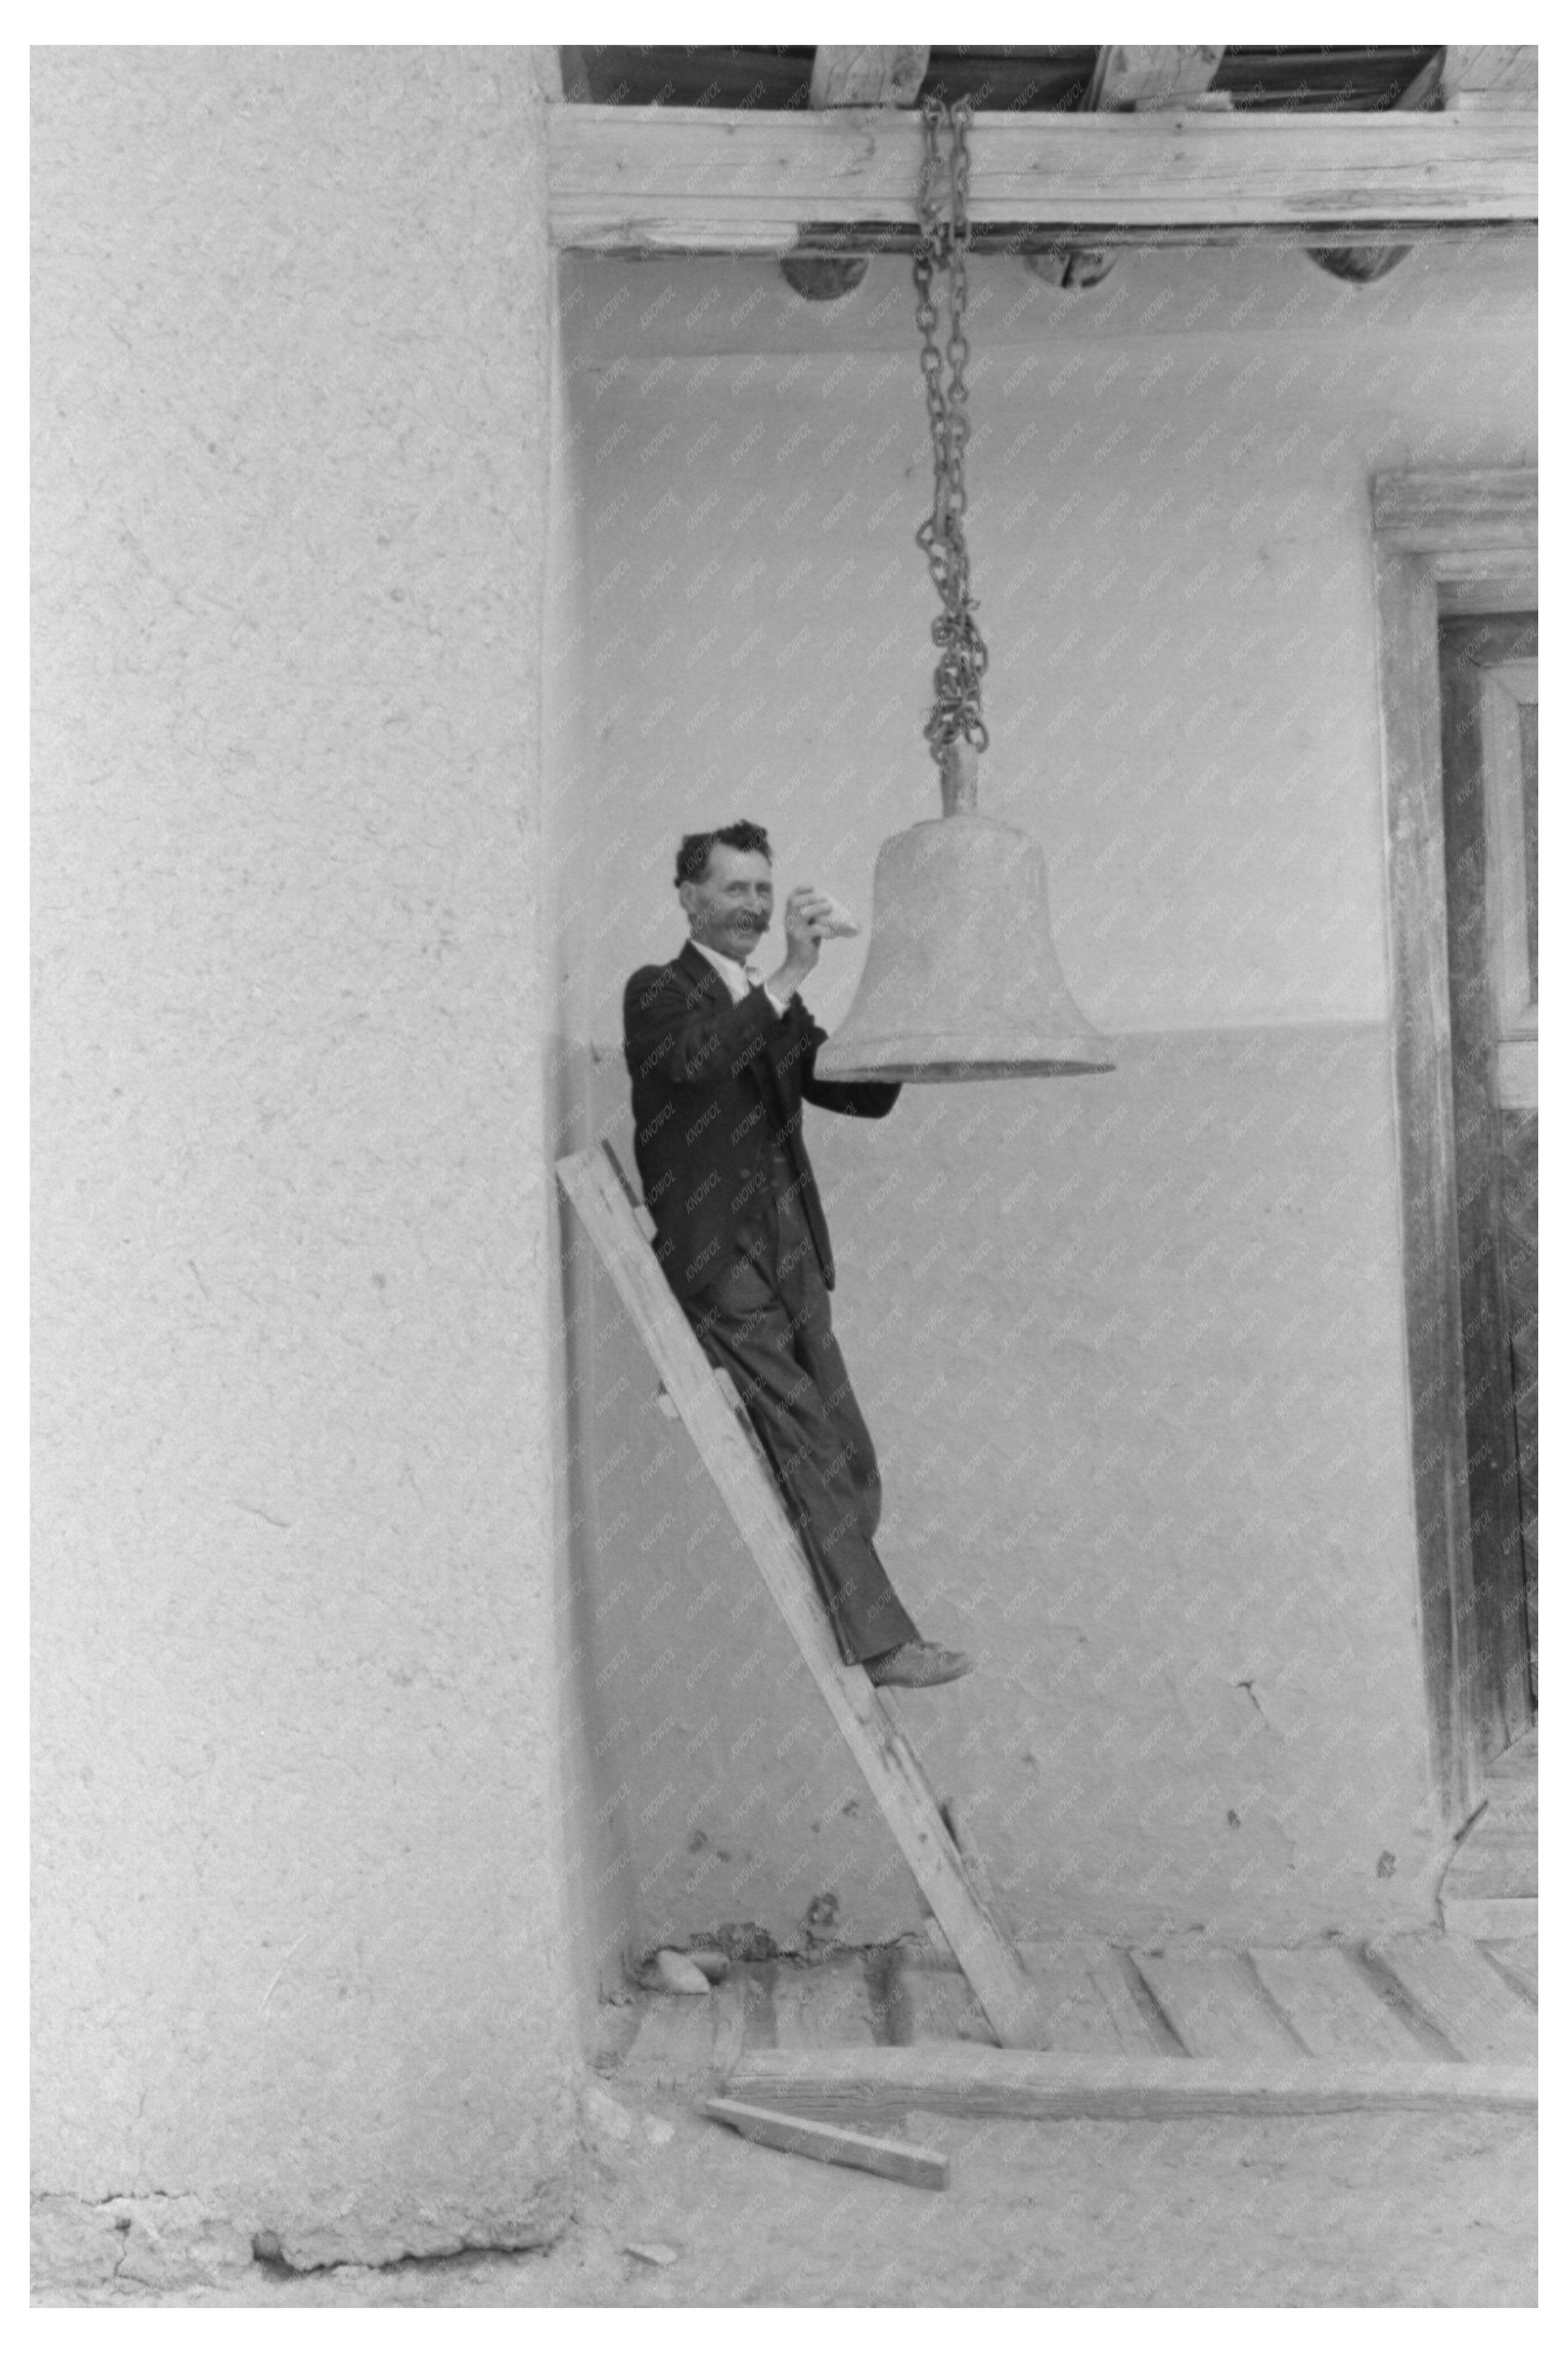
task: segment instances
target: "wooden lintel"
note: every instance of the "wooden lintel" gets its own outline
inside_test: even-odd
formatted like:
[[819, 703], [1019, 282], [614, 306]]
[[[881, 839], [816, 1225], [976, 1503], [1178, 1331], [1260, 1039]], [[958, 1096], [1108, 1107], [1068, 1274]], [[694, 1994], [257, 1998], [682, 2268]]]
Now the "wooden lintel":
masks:
[[1538, 473], [1534, 468], [1393, 470], [1373, 476], [1372, 490], [1372, 526], [1383, 541], [1399, 550], [1435, 555], [1455, 550], [1467, 556], [1492, 546], [1516, 558], [1536, 549], [1538, 526]]
[[810, 105], [813, 109], [853, 107], [913, 106], [928, 68], [929, 47], [818, 47], [815, 51], [810, 87]]
[[1471, 2107], [1531, 2113], [1539, 2103], [1535, 2069], [1522, 2065], [1312, 2059], [1262, 2061], [1146, 2059], [1060, 2052], [1001, 2051], [980, 2044], [929, 2044], [818, 2051], [760, 2051], [745, 2054], [725, 2084], [729, 2098], [787, 2109], [793, 2105], [819, 2118], [883, 2119], [915, 2109], [968, 2116], [1142, 2118], [1355, 2113], [1382, 2109], [1427, 2111]]
[[1099, 48], [1085, 103], [1086, 111], [1168, 108], [1188, 104], [1207, 93], [1224, 51], [1220, 46], [1138, 46], [1112, 45]]
[[[971, 135], [970, 218], [982, 232], [992, 224], [1099, 242], [1180, 232], [1209, 241], [1248, 242], [1285, 227], [1308, 231], [1319, 245], [1371, 227], [1413, 242], [1428, 229], [1533, 223], [1537, 216], [1537, 136], [1534, 114], [1424, 112], [1308, 115], [1143, 111], [1129, 113], [977, 115]], [[785, 115], [705, 109], [567, 106], [549, 111], [550, 231], [557, 247], [604, 251], [789, 252], [813, 229], [912, 228], [924, 136], [920, 121], [903, 109], [832, 111]]]

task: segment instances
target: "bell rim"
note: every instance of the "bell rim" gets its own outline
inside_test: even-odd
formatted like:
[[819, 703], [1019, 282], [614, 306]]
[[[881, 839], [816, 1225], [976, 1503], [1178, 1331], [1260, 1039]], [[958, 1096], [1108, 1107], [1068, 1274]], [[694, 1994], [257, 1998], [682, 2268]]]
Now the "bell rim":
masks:
[[842, 1070], [832, 1070], [822, 1074], [832, 1083], [914, 1084], [1057, 1078], [1114, 1074], [1118, 1066], [1113, 1061], [1058, 1060], [1012, 1060], [972, 1063], [890, 1064], [863, 1065], [857, 1062]]
[[950, 1032], [916, 1036], [906, 1032], [880, 1040], [844, 1040], [835, 1056], [832, 1040], [819, 1052], [815, 1066], [818, 1075], [831, 1080], [839, 1077], [884, 1078], [907, 1083], [927, 1077], [1098, 1074], [1114, 1071], [1118, 1067], [1107, 1040], [1089, 1031], [1050, 1038], [981, 1036], [978, 1039]]

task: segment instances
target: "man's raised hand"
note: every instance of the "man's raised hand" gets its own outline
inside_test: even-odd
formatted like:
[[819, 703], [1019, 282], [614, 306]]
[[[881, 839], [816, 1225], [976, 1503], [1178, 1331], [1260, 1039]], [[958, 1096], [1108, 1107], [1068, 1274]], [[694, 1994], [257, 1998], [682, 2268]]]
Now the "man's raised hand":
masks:
[[801, 884], [790, 892], [785, 909], [785, 932], [788, 947], [787, 960], [773, 980], [787, 996], [817, 966], [821, 939], [833, 914], [833, 902], [811, 886]]

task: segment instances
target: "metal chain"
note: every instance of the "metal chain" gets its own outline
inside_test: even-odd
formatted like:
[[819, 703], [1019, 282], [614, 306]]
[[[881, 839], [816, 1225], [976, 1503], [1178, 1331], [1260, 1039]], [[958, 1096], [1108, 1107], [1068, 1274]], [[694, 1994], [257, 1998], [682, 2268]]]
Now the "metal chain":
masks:
[[[925, 149], [917, 197], [919, 233], [913, 263], [927, 406], [932, 438], [935, 479], [932, 513], [917, 528], [916, 540], [925, 554], [943, 607], [931, 628], [940, 655], [934, 675], [936, 699], [923, 733], [938, 765], [945, 746], [962, 737], [982, 752], [990, 740], [980, 714], [980, 684], [989, 659], [974, 618], [977, 607], [969, 593], [969, 562], [963, 521], [967, 504], [963, 461], [969, 430], [964, 370], [969, 349], [964, 332], [970, 228], [967, 207], [969, 171], [967, 134], [972, 112], [967, 99], [955, 105], [930, 97], [922, 101]], [[945, 277], [949, 322], [946, 353], [948, 380], [943, 382], [943, 353], [938, 340], [939, 311], [932, 290], [937, 277]], [[952, 132], [946, 169], [941, 155], [940, 131], [945, 124]], [[946, 211], [939, 194], [944, 176], [948, 182]]]

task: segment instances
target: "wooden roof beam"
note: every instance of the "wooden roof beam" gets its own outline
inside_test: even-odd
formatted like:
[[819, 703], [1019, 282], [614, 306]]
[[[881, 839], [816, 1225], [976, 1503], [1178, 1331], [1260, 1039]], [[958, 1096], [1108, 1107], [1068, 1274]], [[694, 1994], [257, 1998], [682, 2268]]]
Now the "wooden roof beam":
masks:
[[[1533, 114], [1508, 111], [1309, 114], [1146, 111], [1086, 114], [979, 113], [972, 129], [969, 216], [975, 225], [1088, 244], [1171, 239], [1249, 244], [1282, 233], [1318, 246], [1353, 242], [1362, 228], [1409, 241], [1468, 227], [1506, 227], [1536, 221], [1537, 130]], [[809, 232], [853, 252], [857, 227], [868, 243], [914, 228], [924, 126], [906, 108], [768, 114], [738, 110], [570, 106], [549, 110], [550, 228], [557, 246], [587, 250], [787, 253]]]

